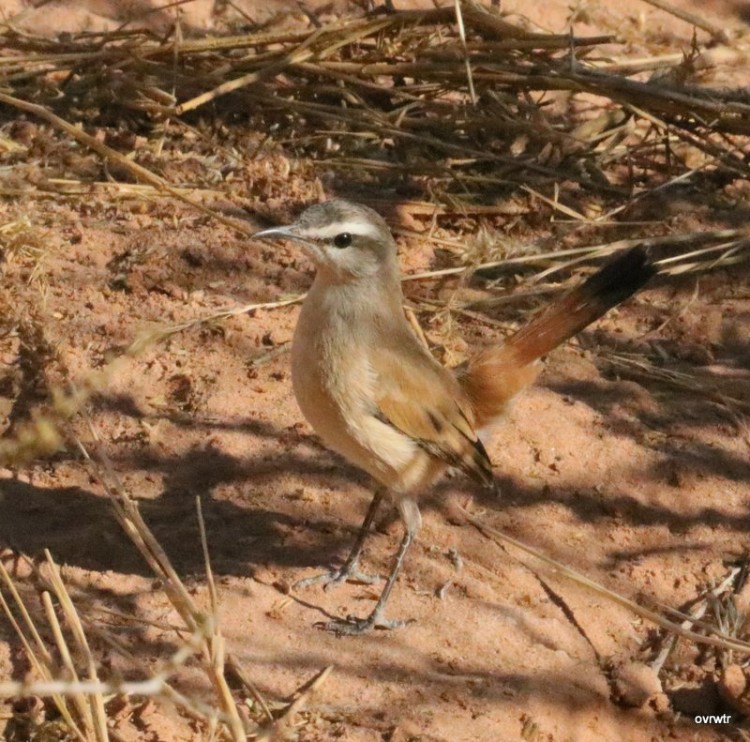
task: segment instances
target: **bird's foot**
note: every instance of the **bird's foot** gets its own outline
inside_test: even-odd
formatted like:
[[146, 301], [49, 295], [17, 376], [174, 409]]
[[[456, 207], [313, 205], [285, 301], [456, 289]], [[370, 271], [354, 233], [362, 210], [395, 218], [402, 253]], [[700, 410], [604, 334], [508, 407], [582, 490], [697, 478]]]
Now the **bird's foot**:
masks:
[[392, 630], [404, 627], [409, 624], [414, 623], [414, 619], [398, 620], [392, 620], [383, 619], [376, 610], [366, 618], [362, 619], [351, 615], [344, 619], [337, 618], [327, 622], [323, 622], [315, 624], [324, 630], [332, 632], [338, 636], [360, 636], [368, 633], [375, 629], [386, 630]]
[[382, 579], [379, 576], [366, 574], [360, 570], [356, 561], [352, 563], [331, 571], [300, 580], [294, 584], [294, 589], [302, 589], [319, 584], [323, 584], [325, 591], [342, 582], [350, 582], [362, 584], [373, 584]]

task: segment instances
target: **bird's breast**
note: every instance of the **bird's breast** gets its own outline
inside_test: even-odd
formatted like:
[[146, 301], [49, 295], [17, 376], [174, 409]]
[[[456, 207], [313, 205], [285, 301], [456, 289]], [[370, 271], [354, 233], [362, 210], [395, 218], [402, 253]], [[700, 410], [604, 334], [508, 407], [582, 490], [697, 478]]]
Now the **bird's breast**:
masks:
[[295, 395], [302, 413], [326, 445], [389, 487], [401, 488], [403, 473], [420, 453], [414, 441], [378, 418], [376, 412], [377, 380], [370, 363], [370, 354], [377, 351], [374, 338], [369, 335], [366, 322], [330, 308], [311, 291], [304, 304], [296, 328], [292, 346], [292, 380]]

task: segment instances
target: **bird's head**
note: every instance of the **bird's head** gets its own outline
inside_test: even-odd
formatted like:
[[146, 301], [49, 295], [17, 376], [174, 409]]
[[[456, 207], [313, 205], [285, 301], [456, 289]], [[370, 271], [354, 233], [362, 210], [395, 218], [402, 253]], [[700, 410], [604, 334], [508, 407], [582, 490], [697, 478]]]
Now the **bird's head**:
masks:
[[254, 234], [253, 239], [275, 240], [286, 239], [300, 244], [316, 265], [331, 280], [341, 283], [382, 276], [390, 278], [398, 275], [396, 246], [388, 226], [380, 215], [368, 207], [339, 199], [333, 199], [307, 208], [293, 224], [266, 229]]

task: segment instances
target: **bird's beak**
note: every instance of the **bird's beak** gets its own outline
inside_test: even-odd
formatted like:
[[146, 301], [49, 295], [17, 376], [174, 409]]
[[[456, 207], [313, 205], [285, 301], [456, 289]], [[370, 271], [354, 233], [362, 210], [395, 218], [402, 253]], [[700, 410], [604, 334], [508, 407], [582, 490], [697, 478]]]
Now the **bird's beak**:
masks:
[[314, 243], [299, 235], [296, 230], [297, 224], [293, 224], [285, 226], [269, 228], [252, 234], [252, 239], [269, 240], [290, 240], [302, 246], [310, 256], [316, 259], [320, 257], [321, 253], [320, 248]]
[[273, 227], [275, 228], [270, 228], [254, 233], [251, 238], [254, 239], [287, 239], [294, 240], [299, 238], [294, 235], [289, 227]]

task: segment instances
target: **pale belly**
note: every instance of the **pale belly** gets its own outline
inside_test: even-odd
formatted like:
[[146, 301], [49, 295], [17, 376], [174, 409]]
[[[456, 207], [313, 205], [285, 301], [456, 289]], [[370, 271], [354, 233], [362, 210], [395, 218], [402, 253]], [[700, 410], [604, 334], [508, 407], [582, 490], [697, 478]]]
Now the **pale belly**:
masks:
[[366, 471], [388, 488], [397, 492], [409, 492], [422, 480], [431, 462], [414, 440], [376, 417], [373, 386], [376, 382], [369, 365], [367, 352], [356, 352], [357, 344], [355, 339], [339, 333], [336, 348], [332, 349], [324, 334], [319, 332], [314, 337], [307, 333], [302, 317], [295, 333], [292, 350], [292, 379], [295, 396], [303, 415], [326, 445], [355, 465]]

